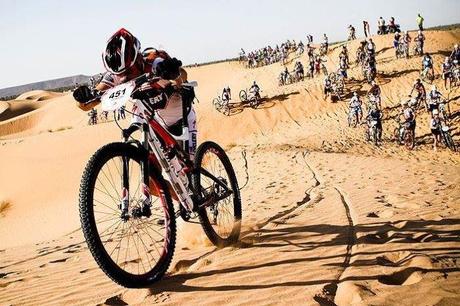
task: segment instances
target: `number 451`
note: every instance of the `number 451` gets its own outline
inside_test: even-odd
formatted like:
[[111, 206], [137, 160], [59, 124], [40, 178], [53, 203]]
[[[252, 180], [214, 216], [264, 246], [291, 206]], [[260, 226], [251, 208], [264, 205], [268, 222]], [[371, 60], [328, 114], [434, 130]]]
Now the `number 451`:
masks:
[[126, 87], [125, 89], [116, 91], [117, 92], [113, 92], [109, 97], [109, 99], [113, 99], [117, 98], [121, 95], [124, 95], [126, 90]]

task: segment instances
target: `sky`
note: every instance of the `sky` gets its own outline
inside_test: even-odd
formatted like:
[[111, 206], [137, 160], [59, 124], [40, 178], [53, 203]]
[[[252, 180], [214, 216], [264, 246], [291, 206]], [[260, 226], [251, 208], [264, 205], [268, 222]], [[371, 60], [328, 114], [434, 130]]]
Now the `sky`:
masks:
[[312, 34], [316, 42], [323, 33], [327, 33], [330, 42], [347, 39], [347, 25], [352, 24], [357, 28], [358, 35], [362, 37], [362, 20], [368, 20], [371, 25], [371, 32], [375, 32], [377, 19], [381, 16], [388, 20], [392, 15], [403, 29], [415, 29], [417, 12], [425, 18], [425, 27], [456, 23], [460, 23], [460, 0], [322, 0], [318, 1], [300, 0], [222, 0], [122, 1], [116, 0], [80, 1], [44, 0], [40, 1], [0, 0], [0, 67], [1, 71], [0, 88], [79, 74], [95, 74], [103, 71], [101, 54], [109, 37], [121, 27], [128, 29], [141, 41], [143, 48], [152, 47], [164, 49], [170, 54], [189, 64], [233, 57], [237, 56], [241, 47], [248, 51], [269, 44], [276, 44], [288, 39], [305, 40], [307, 34]]

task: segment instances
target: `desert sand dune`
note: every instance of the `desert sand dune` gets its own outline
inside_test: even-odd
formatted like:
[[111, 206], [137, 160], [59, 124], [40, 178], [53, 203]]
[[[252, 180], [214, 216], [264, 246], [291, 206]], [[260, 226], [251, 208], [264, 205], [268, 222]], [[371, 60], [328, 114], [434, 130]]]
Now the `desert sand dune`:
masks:
[[[112, 123], [87, 126], [87, 115], [76, 108], [70, 95], [57, 95], [43, 102], [44, 93], [27, 93], [20, 99], [47, 105], [0, 123], [0, 202], [8, 200], [9, 207], [0, 217], [0, 304], [145, 305], [160, 303], [167, 305], [189, 304], [212, 305], [223, 302], [227, 304], [378, 305], [454, 305], [459, 301], [460, 273], [459, 259], [460, 241], [460, 156], [443, 148], [433, 153], [427, 115], [421, 112], [417, 119], [417, 147], [411, 152], [391, 141], [399, 102], [408, 94], [420, 68], [421, 58], [394, 59], [390, 36], [375, 37], [379, 75], [377, 79], [382, 88], [384, 115], [384, 144], [377, 148], [363, 141], [363, 128], [348, 128], [346, 124], [347, 108], [345, 100], [334, 103], [322, 97], [322, 77], [278, 88], [276, 78], [283, 67], [279, 63], [255, 69], [246, 69], [236, 62], [209, 65], [189, 69], [189, 78], [198, 81], [196, 110], [198, 115], [199, 141], [214, 140], [227, 147], [241, 184], [246, 179], [241, 152], [246, 152], [249, 170], [249, 184], [242, 190], [243, 216], [241, 241], [233, 247], [218, 249], [211, 245], [198, 225], [180, 223], [176, 250], [173, 262], [165, 279], [149, 288], [133, 290], [124, 289], [111, 282], [97, 266], [90, 254], [79, 228], [78, 191], [82, 171], [91, 154], [103, 144], [120, 139], [119, 129]], [[460, 39], [460, 30], [446, 32], [427, 31], [427, 50], [434, 54], [436, 73], [443, 57]], [[238, 104], [238, 91], [250, 86], [254, 79], [262, 87], [264, 100], [257, 110]], [[225, 116], [214, 109], [211, 102], [226, 84], [230, 86], [235, 104], [231, 116]], [[454, 139], [459, 142], [460, 88], [442, 92], [450, 98]], [[361, 78], [358, 68], [352, 68], [347, 89], [363, 93], [370, 88]], [[336, 67], [339, 48], [335, 46], [328, 56], [327, 68], [331, 71]], [[359, 41], [348, 43], [352, 60]], [[12, 127], [2, 135], [2, 125], [9, 122]], [[438, 78], [434, 81], [442, 90], [442, 81]], [[21, 118], [28, 118], [30, 123], [21, 122]], [[288, 64], [291, 69], [295, 61]]]

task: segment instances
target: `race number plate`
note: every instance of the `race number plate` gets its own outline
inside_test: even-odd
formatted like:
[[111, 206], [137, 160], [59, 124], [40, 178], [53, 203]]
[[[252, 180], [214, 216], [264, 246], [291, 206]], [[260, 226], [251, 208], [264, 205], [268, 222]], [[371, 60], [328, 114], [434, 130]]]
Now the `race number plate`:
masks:
[[102, 111], [114, 111], [122, 107], [128, 102], [135, 87], [135, 82], [128, 82], [123, 84], [122, 84], [110, 89], [103, 95], [101, 99], [102, 105]]

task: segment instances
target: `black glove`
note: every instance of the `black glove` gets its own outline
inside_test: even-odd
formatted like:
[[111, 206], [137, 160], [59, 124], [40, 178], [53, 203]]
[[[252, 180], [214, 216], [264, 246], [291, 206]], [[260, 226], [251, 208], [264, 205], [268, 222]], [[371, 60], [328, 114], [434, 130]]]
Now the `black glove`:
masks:
[[158, 64], [156, 68], [156, 74], [160, 77], [164, 79], [171, 80], [173, 80], [179, 77], [180, 73], [180, 69], [178, 69], [182, 66], [182, 62], [176, 58], [172, 58], [170, 59], [166, 59], [159, 63]]
[[132, 124], [131, 126], [126, 129], [124, 129], [122, 130], [122, 134], [123, 138], [129, 138], [131, 135], [133, 133], [139, 129], [140, 129], [140, 125], [136, 124]]
[[73, 96], [75, 100], [81, 103], [86, 103], [95, 98], [93, 91], [87, 86], [84, 85], [79, 87], [73, 92]]

